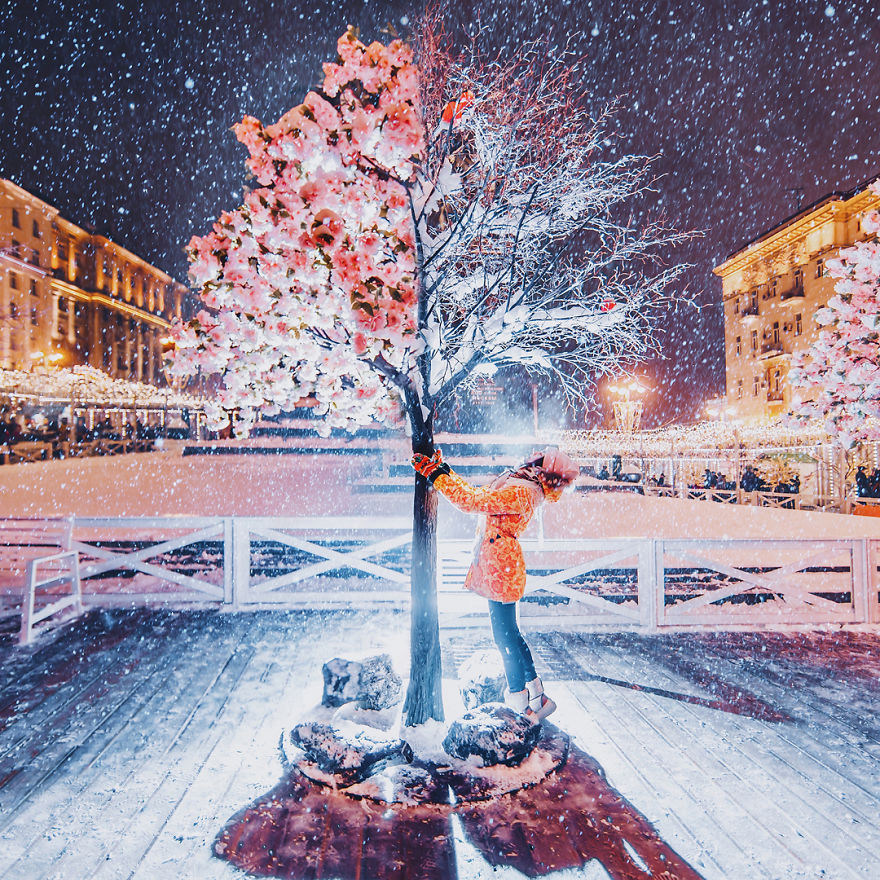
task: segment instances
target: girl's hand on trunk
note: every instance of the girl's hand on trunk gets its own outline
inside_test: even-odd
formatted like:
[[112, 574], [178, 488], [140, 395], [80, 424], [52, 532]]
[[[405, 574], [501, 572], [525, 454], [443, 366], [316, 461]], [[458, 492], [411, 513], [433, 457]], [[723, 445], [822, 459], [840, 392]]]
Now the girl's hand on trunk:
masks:
[[442, 461], [442, 453], [438, 448], [431, 457], [418, 453], [412, 456], [411, 463], [415, 470], [427, 479], [433, 484], [437, 477], [443, 474], [449, 474], [451, 471], [450, 467]]

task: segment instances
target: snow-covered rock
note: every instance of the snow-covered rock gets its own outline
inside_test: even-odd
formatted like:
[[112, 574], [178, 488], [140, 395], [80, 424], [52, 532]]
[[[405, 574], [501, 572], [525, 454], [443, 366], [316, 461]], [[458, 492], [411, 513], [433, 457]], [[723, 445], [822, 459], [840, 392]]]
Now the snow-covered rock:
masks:
[[500, 657], [497, 652], [482, 652], [474, 655], [459, 668], [460, 692], [465, 708], [471, 710], [488, 703], [502, 702], [506, 685], [506, 677]]
[[437, 768], [437, 776], [452, 789], [456, 804], [488, 800], [538, 785], [567, 762], [570, 746], [570, 738], [555, 726], [546, 723], [535, 726], [540, 732], [538, 743], [528, 756], [517, 766], [498, 765], [477, 767], [473, 759], [466, 761], [453, 760], [449, 766]]
[[337, 707], [349, 702], [356, 702], [362, 709], [381, 711], [397, 704], [402, 698], [402, 678], [394, 672], [391, 659], [387, 653], [369, 657], [362, 661], [354, 661], [341, 658], [334, 658], [323, 665], [322, 670], [324, 685], [322, 704], [326, 706]]
[[368, 658], [362, 662], [362, 667], [360, 672], [357, 699], [358, 704], [362, 709], [381, 711], [395, 705], [401, 701], [403, 683], [401, 677], [394, 672], [390, 655], [382, 654]]
[[366, 798], [383, 803], [408, 805], [437, 804], [449, 804], [449, 785], [428, 769], [405, 764], [387, 765], [363, 781], [344, 789], [344, 793], [353, 797]]
[[483, 766], [505, 765], [512, 766], [518, 765], [531, 753], [541, 736], [541, 727], [532, 723], [506, 706], [494, 703], [480, 707], [465, 714], [453, 722], [443, 743], [444, 750], [450, 755], [461, 760], [476, 758], [482, 759]]
[[305, 722], [298, 724], [291, 730], [290, 741], [302, 751], [302, 756], [290, 755], [293, 764], [311, 778], [324, 782], [329, 781], [310, 772], [307, 765], [312, 764], [322, 774], [332, 777], [333, 784], [344, 786], [353, 784], [366, 778], [390, 762], [412, 761], [412, 751], [407, 744], [378, 730], [349, 722], [341, 721], [337, 723], [315, 722]]
[[322, 702], [324, 706], [336, 707], [357, 699], [359, 690], [359, 678], [362, 667], [361, 663], [340, 658], [335, 658], [323, 664], [322, 671], [324, 683]]
[[[357, 702], [349, 702], [332, 711], [331, 718], [325, 719], [334, 723], [340, 721], [347, 721], [384, 731], [390, 731], [400, 726], [401, 711], [402, 705], [399, 703], [382, 710], [362, 709]], [[306, 716], [313, 720], [326, 720], [310, 716]]]

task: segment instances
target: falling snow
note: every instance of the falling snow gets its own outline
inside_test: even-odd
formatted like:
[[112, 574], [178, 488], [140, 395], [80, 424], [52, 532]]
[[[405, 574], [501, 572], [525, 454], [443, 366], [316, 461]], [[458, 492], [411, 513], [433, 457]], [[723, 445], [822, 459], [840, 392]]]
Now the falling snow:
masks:
[[[479, 19], [495, 41], [509, 46], [545, 32], [556, 45], [574, 36], [584, 56], [583, 94], [592, 111], [618, 96], [624, 104], [617, 117], [620, 138], [609, 147], [609, 155], [637, 152], [658, 156], [657, 196], [643, 209], [664, 212], [678, 229], [705, 229], [705, 237], [685, 246], [673, 257], [695, 263], [689, 285], [705, 308], [670, 315], [664, 346], [668, 360], [651, 368], [668, 387], [666, 419], [694, 411], [693, 389], [720, 391], [724, 379], [720, 287], [710, 270], [734, 250], [794, 212], [800, 187], [804, 204], [862, 183], [880, 173], [880, 126], [872, 124], [880, 107], [877, 4], [836, 6], [801, 0], [753, 0], [693, 5], [684, 16], [680, 4], [545, 0], [526, 5], [512, 0], [456, 0], [450, 27], [466, 28]], [[1, 173], [51, 203], [78, 224], [90, 224], [181, 279], [187, 273], [183, 247], [193, 233], [203, 231], [246, 183], [243, 152], [228, 128], [247, 114], [272, 120], [294, 105], [320, 76], [320, 62], [330, 56], [340, 28], [350, 21], [368, 39], [381, 38], [389, 21], [406, 37], [422, 7], [404, 0], [282, 2], [263, 0], [246, 8], [222, 1], [207, 6], [59, 1], [4, 5], [0, 11], [2, 96]]]

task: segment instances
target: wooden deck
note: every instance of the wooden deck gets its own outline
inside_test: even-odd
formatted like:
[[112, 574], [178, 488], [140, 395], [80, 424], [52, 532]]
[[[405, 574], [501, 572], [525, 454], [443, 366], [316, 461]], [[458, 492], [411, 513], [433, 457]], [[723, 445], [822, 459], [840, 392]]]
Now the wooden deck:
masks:
[[[274, 870], [276, 876], [404, 878], [504, 878], [547, 873], [561, 864], [574, 865], [551, 876], [589, 878], [685, 877], [849, 880], [880, 877], [880, 633], [592, 634], [526, 633], [560, 707], [554, 719], [576, 745], [571, 773], [551, 793], [534, 790], [453, 815], [448, 825], [400, 824], [409, 858], [382, 860], [369, 855], [363, 807], [350, 808], [341, 821], [360, 821], [360, 837], [346, 837], [345, 871], [331, 872], [324, 853]], [[327, 658], [387, 650], [404, 673], [409, 623], [402, 613], [235, 612], [142, 610], [92, 613], [25, 649], [12, 645], [12, 621], [0, 621], [0, 875], [23, 880], [98, 878], [237, 878], [245, 875], [213, 854], [214, 839], [237, 813], [279, 785], [282, 773], [276, 749], [279, 734], [321, 697], [321, 665]], [[475, 651], [491, 647], [486, 632], [444, 633], [447, 706], [455, 712], [456, 668]], [[657, 870], [633, 834], [670, 848], [690, 869]], [[420, 858], [428, 827], [442, 859]], [[288, 790], [288, 808], [303, 799]], [[601, 791], [583, 788], [591, 777]]]

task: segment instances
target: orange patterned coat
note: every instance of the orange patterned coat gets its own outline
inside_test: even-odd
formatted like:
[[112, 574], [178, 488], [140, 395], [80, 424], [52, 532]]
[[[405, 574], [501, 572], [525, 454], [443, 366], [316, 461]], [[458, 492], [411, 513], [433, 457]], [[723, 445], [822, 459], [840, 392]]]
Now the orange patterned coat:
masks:
[[496, 487], [475, 488], [455, 473], [438, 475], [433, 485], [455, 506], [464, 512], [485, 514], [478, 530], [478, 549], [465, 581], [465, 588], [489, 599], [505, 603], [517, 601], [523, 596], [526, 580], [526, 568], [518, 537], [526, 528], [534, 512], [543, 500], [543, 490], [534, 483], [514, 478]]

